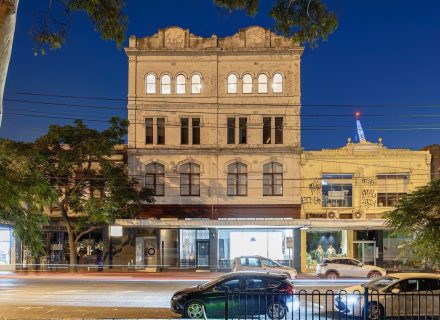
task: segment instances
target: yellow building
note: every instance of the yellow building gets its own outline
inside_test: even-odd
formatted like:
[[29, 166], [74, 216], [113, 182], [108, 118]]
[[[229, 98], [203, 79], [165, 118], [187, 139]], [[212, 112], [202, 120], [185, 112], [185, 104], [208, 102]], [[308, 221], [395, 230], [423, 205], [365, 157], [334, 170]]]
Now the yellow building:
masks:
[[404, 263], [405, 259], [399, 256], [400, 251], [398, 247], [402, 239], [397, 236], [393, 236], [386, 229], [383, 213], [393, 209], [398, 200], [415, 189], [428, 183], [430, 179], [430, 165], [431, 157], [428, 151], [414, 151], [406, 149], [387, 149], [380, 138], [377, 143], [366, 142], [354, 143], [349, 140], [346, 145], [337, 149], [325, 149], [317, 151], [305, 151], [301, 158], [301, 216], [309, 222], [302, 228], [301, 241], [302, 270], [313, 270], [322, 258], [328, 255], [345, 255], [356, 258], [366, 263], [392, 268]]

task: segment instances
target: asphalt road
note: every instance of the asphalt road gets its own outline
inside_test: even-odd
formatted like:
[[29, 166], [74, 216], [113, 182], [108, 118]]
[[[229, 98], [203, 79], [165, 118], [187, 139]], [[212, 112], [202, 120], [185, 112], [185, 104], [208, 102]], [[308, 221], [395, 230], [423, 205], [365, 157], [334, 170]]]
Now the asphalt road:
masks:
[[[175, 291], [205, 282], [201, 279], [197, 280], [144, 280], [138, 279], [134, 281], [103, 279], [67, 279], [49, 278], [41, 279], [35, 278], [29, 279], [24, 277], [12, 279], [0, 278], [0, 318], [7, 319], [38, 319], [61, 318], [181, 318], [169, 311], [171, 296]], [[343, 282], [339, 281], [313, 280], [302, 280], [294, 283], [297, 290], [303, 289], [309, 291], [317, 289], [323, 291], [330, 290], [338, 290], [355, 284], [356, 281]]]

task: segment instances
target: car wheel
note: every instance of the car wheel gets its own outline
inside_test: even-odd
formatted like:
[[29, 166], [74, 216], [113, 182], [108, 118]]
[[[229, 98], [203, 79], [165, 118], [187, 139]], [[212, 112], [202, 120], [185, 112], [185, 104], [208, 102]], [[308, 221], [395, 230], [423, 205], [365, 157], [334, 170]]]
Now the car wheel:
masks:
[[372, 279], [376, 279], [381, 277], [383, 275], [379, 272], [377, 271], [373, 271], [369, 273], [368, 278]]
[[338, 273], [333, 271], [329, 272], [326, 275], [327, 279], [334, 280], [338, 279], [339, 277]]
[[283, 304], [278, 302], [274, 302], [269, 305], [267, 309], [267, 314], [270, 319], [278, 320], [286, 318], [287, 310], [286, 306]]
[[204, 308], [203, 304], [197, 301], [192, 301], [188, 303], [185, 308], [185, 316], [191, 319], [203, 319], [204, 317]]
[[382, 320], [384, 317], [384, 310], [381, 304], [376, 302], [371, 302], [371, 303], [368, 309], [368, 319], [371, 320]]

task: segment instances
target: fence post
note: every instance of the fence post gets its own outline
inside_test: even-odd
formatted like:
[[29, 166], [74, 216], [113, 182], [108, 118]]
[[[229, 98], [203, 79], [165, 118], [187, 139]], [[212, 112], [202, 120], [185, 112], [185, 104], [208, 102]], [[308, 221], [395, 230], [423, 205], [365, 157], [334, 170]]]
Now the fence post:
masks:
[[225, 304], [224, 317], [225, 319], [229, 319], [229, 310], [228, 303], [229, 299], [228, 290], [229, 292], [228, 287], [225, 287], [225, 301], [224, 306]]
[[364, 320], [368, 320], [369, 304], [369, 296], [368, 287], [365, 286], [364, 289], [363, 299], [364, 299], [363, 317]]

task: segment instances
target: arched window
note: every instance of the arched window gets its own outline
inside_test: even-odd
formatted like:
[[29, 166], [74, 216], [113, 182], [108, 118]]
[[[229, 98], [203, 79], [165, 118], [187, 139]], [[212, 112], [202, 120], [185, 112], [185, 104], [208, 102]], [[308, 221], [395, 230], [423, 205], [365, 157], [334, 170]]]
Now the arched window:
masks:
[[234, 74], [230, 74], [227, 79], [227, 93], [230, 94], [236, 94], [237, 92], [237, 85], [238, 79], [236, 75]]
[[227, 166], [228, 175], [227, 180], [227, 192], [228, 196], [247, 196], [247, 165], [239, 162], [235, 162]]
[[180, 170], [180, 187], [181, 193], [180, 191], [181, 196], [200, 196], [200, 167], [198, 164], [191, 162], [181, 165]]
[[171, 94], [171, 78], [169, 75], [165, 74], [161, 76], [161, 93], [164, 94]]
[[274, 93], [282, 93], [283, 91], [283, 78], [281, 74], [279, 73], [275, 73], [272, 80], [272, 89]]
[[258, 78], [258, 93], [267, 93], [268, 78], [266, 74], [260, 74]]
[[145, 170], [146, 174], [145, 175], [145, 188], [149, 189], [153, 191], [155, 196], [164, 196], [164, 185], [165, 187], [164, 178], [164, 166], [161, 164], [157, 162], [153, 162], [146, 165]]
[[184, 75], [178, 75], [176, 79], [176, 93], [179, 94], [185, 94], [186, 88], [186, 80]]
[[197, 74], [194, 74], [191, 78], [191, 90], [192, 94], [200, 94], [201, 92], [201, 76]]
[[151, 74], [148, 74], [146, 77], [146, 93], [149, 94], [155, 94], [156, 92], [156, 79], [155, 75]]
[[263, 196], [283, 196], [283, 168], [282, 164], [275, 162], [271, 162], [263, 165]]
[[243, 77], [243, 93], [252, 93], [252, 76], [249, 74], [245, 74]]

